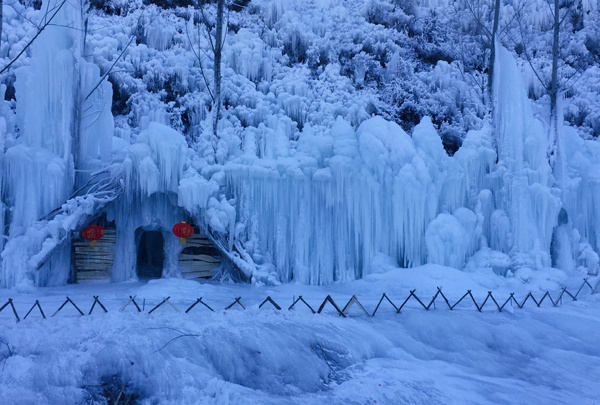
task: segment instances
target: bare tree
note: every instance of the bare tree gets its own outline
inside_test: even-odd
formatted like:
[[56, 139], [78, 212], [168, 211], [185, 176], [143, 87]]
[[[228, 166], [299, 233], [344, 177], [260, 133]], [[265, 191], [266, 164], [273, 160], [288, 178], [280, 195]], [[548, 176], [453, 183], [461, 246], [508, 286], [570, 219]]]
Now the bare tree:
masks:
[[[81, 155], [80, 151], [82, 127], [82, 110], [84, 101], [82, 91], [81, 63], [78, 63], [78, 73], [76, 79], [75, 106], [71, 127], [72, 139], [71, 150], [74, 166], [77, 171], [81, 166]], [[83, 35], [80, 36], [77, 46], [79, 55], [76, 55], [77, 58], [83, 59], [85, 54], [85, 44], [87, 32], [88, 19], [89, 1], [87, 0], [80, 0], [80, 5], [79, 3], [81, 18], [81, 24], [85, 29]], [[76, 171], [74, 186], [75, 188], [79, 186], [80, 177], [80, 173]]]
[[551, 166], [554, 166], [556, 158], [558, 135], [558, 117], [557, 100], [559, 88], [558, 79], [559, 40], [560, 27], [561, 23], [559, 13], [559, 0], [554, 0], [554, 7], [553, 18], [554, 16], [553, 31], [552, 60], [552, 67], [551, 80], [549, 84], [550, 106], [551, 127], [550, 132], [550, 138], [548, 154]]
[[48, 9], [44, 15], [39, 25], [36, 33], [28, 43], [24, 47], [5, 67], [0, 70], [0, 75], [6, 71], [20, 58], [39, 36], [43, 32], [45, 28], [51, 24], [53, 20], [65, 4], [67, 0], [63, 0], [63, 1], [53, 7]]
[[217, 0], [217, 7], [216, 30], [216, 35], [215, 42], [211, 41], [211, 45], [214, 55], [214, 79], [215, 97], [214, 101], [215, 115], [213, 123], [213, 131], [216, 136], [217, 134], [217, 125], [220, 118], [220, 112], [222, 103], [221, 100], [221, 69], [222, 51], [224, 43], [223, 32], [223, 22], [224, 4], [225, 0]]
[[[494, 15], [490, 41], [490, 56], [488, 68], [488, 100], [492, 101], [493, 87], [493, 80], [495, 64], [496, 46], [498, 29], [500, 12], [501, 0], [495, 0], [494, 5]], [[491, 110], [493, 111], [493, 107]]]
[[486, 99], [489, 111], [494, 115], [493, 106], [493, 78], [495, 70], [495, 66], [496, 46], [502, 34], [508, 29], [521, 13], [527, 2], [524, 0], [516, 10], [508, 22], [502, 27], [500, 27], [500, 20], [502, 5], [502, 0], [493, 0], [492, 7], [488, 8], [486, 3], [478, 0], [464, 0], [463, 4], [465, 8], [471, 16], [477, 27], [477, 35], [481, 35], [482, 38], [481, 43], [485, 51], [489, 48], [489, 56], [487, 64], [487, 78]]
[[562, 159], [557, 156], [564, 152], [560, 150], [562, 141], [559, 137], [559, 128], [562, 112], [558, 103], [560, 93], [564, 90], [563, 84], [570, 80], [573, 75], [565, 81], [564, 79], [562, 84], [559, 69], [561, 62], [560, 47], [562, 27], [572, 11], [575, 1], [571, 1], [567, 4], [559, 2], [561, 0], [544, 0], [547, 4], [552, 17], [552, 63], [550, 79], [544, 79], [542, 73], [537, 69], [527, 48], [527, 40], [524, 34], [523, 22], [519, 20], [520, 33], [525, 56], [530, 66], [536, 77], [546, 90], [550, 100], [550, 112], [549, 139], [547, 154], [548, 160], [553, 171], [556, 171], [557, 158]]
[[212, 55], [213, 63], [213, 75], [212, 86], [206, 75], [202, 54], [203, 52], [199, 45], [197, 51], [194, 47], [188, 31], [188, 39], [190, 40], [191, 48], [197, 58], [203, 79], [212, 102], [213, 120], [213, 134], [217, 136], [217, 129], [221, 114], [222, 102], [221, 86], [222, 78], [221, 68], [222, 60], [222, 52], [225, 39], [224, 24], [225, 26], [224, 16], [225, 0], [217, 0], [217, 8], [214, 38], [212, 33], [213, 25], [205, 14], [204, 9], [200, 6], [201, 19], [200, 23], [204, 27]]

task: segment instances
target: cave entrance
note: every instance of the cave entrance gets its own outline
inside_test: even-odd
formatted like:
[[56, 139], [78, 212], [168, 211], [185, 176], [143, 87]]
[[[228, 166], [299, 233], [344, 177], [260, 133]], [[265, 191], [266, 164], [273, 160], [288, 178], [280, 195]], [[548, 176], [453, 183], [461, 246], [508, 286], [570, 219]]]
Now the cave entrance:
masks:
[[160, 278], [162, 274], [164, 259], [164, 238], [161, 231], [151, 231], [141, 230], [138, 246], [137, 255], [137, 276], [141, 279], [147, 279]]

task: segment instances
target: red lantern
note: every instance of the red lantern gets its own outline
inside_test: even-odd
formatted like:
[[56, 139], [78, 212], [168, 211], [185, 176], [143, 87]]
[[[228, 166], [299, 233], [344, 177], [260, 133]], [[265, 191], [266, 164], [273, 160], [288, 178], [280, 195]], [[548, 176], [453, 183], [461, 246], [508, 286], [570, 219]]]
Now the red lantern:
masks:
[[186, 245], [186, 239], [190, 237], [194, 234], [194, 231], [192, 227], [184, 221], [183, 221], [173, 226], [172, 230], [175, 235], [175, 236], [179, 237], [179, 244], [182, 245]]
[[82, 237], [90, 242], [90, 247], [94, 247], [97, 246], [97, 240], [103, 237], [105, 233], [105, 229], [101, 226], [97, 225], [91, 225], [83, 229], [82, 233]]

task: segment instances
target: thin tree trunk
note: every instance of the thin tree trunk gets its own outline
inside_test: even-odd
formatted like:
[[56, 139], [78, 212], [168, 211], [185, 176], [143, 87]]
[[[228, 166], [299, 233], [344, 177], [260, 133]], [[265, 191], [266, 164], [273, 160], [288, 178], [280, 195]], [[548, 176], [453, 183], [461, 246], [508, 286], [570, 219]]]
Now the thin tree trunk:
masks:
[[3, 6], [3, 0], [0, 0], [0, 46], [1, 44], [1, 38], [2, 30], [3, 14], [2, 10]]
[[214, 84], [215, 88], [214, 101], [214, 111], [213, 132], [217, 137], [217, 126], [220, 118], [221, 102], [221, 65], [223, 41], [223, 24], [224, 4], [224, 0], [218, 0], [217, 9], [216, 30], [216, 34], [214, 50]]
[[80, 15], [83, 31], [82, 33], [76, 33], [79, 43], [76, 47], [78, 55], [76, 55], [77, 61], [76, 65], [77, 73], [75, 88], [75, 93], [74, 112], [72, 126], [72, 149], [73, 161], [75, 172], [73, 185], [75, 190], [81, 186], [85, 177], [80, 171], [82, 164], [81, 160], [82, 148], [81, 144], [83, 115], [83, 107], [85, 100], [83, 96], [83, 92], [82, 73], [84, 68], [85, 58], [85, 45], [87, 33], [87, 18], [88, 4], [85, 0], [81, 0], [79, 4], [80, 8]]
[[558, 69], [559, 47], [559, 31], [560, 27], [559, 0], [554, 0], [554, 15], [553, 38], [552, 63], [552, 73], [550, 85], [550, 120], [551, 124], [550, 131], [549, 154], [549, 158], [551, 166], [554, 170], [554, 166], [556, 159], [557, 148], [558, 142], [557, 137], [558, 127], [557, 129], [558, 121], [557, 101], [558, 93]]
[[490, 109], [493, 115], [493, 81], [495, 66], [496, 44], [496, 37], [498, 29], [499, 23], [499, 19], [501, 0], [495, 0], [494, 13], [494, 17], [491, 40], [491, 44], [490, 57], [488, 69], [488, 101], [490, 104]]

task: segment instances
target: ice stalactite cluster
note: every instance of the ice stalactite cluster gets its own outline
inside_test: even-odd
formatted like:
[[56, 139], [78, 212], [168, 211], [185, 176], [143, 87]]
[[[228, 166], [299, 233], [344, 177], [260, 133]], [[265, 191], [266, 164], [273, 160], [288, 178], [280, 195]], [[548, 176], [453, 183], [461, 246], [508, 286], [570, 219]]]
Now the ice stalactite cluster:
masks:
[[[488, 125], [478, 131], [470, 131], [458, 152], [452, 158], [446, 155], [437, 132], [428, 118], [424, 118], [409, 136], [396, 125], [376, 117], [363, 122], [356, 131], [340, 117], [328, 134], [315, 135], [308, 125], [300, 134], [296, 149], [288, 153], [264, 154], [250, 165], [227, 165], [228, 182], [236, 199], [237, 216], [244, 229], [238, 235], [256, 263], [271, 263], [281, 281], [323, 284], [362, 277], [374, 271], [371, 264], [377, 255], [385, 254], [402, 266], [414, 266], [428, 262], [469, 269], [482, 265], [502, 274], [522, 268], [541, 269], [555, 265], [569, 273], [579, 264], [593, 273], [598, 267], [599, 170], [594, 161], [600, 155], [596, 143], [582, 140], [574, 132], [565, 127], [569, 183], [568, 193], [557, 189], [546, 155], [547, 133], [541, 122], [534, 118], [514, 60], [508, 51], [500, 49], [496, 62], [499, 67], [495, 80], [496, 119], [493, 128]], [[561, 207], [572, 214], [572, 219], [559, 224]], [[246, 154], [253, 149], [246, 145]]]
[[81, 126], [79, 130], [79, 137], [78, 152], [79, 156], [77, 171], [79, 175], [77, 182], [79, 186], [87, 181], [91, 173], [99, 170], [112, 160], [112, 145], [114, 129], [114, 120], [111, 111], [113, 92], [110, 82], [105, 80], [96, 87], [100, 81], [100, 69], [94, 64], [81, 59], [78, 63], [81, 83]]
[[[81, 54], [83, 37], [80, 5], [65, 3], [53, 21], [41, 34], [32, 45], [32, 57], [29, 65], [17, 69], [15, 86], [17, 99], [16, 118], [20, 137], [13, 145], [9, 145], [5, 157], [5, 179], [12, 208], [11, 235], [17, 234], [41, 217], [61, 205], [72, 192], [75, 182], [75, 171], [82, 174], [81, 183], [91, 172], [100, 168], [102, 163], [110, 160], [112, 134], [114, 126], [111, 110], [112, 90], [110, 83], [104, 81], [92, 94], [88, 94], [101, 81], [98, 67], [84, 60]], [[43, 7], [52, 9], [61, 3], [49, 0], [45, 2]], [[74, 27], [68, 31], [65, 26]]]
[[[83, 60], [83, 11], [80, 4], [67, 2], [58, 11], [51, 25], [44, 29], [31, 47], [32, 56], [29, 65], [16, 69], [16, 125], [19, 129], [19, 136], [6, 145], [2, 172], [6, 201], [10, 208], [10, 231], [2, 255], [2, 275], [0, 279], [3, 286], [62, 284], [66, 283], [70, 267], [70, 250], [68, 242], [71, 230], [76, 229], [86, 217], [94, 212], [95, 199], [83, 197], [67, 201], [76, 186], [76, 172], [79, 185], [86, 180], [91, 172], [97, 170], [110, 161], [114, 123], [111, 112], [112, 90], [109, 83], [103, 83], [86, 99], [87, 94], [101, 81], [98, 67]], [[54, 10], [62, 3], [49, 0], [43, 3], [42, 8]], [[47, 216], [60, 208], [60, 214], [48, 220]], [[10, 112], [3, 111], [3, 117], [11, 116]]]
[[[231, 166], [227, 171], [230, 185], [237, 200], [238, 219], [246, 226], [241, 237], [257, 264], [269, 262], [274, 265], [281, 281], [297, 280], [303, 283], [322, 284], [363, 277], [373, 271], [371, 260], [378, 254], [388, 255], [404, 266], [419, 265], [429, 261], [461, 267], [478, 246], [480, 231], [476, 214], [464, 207], [468, 199], [463, 166], [459, 160], [447, 156], [430, 120], [425, 118], [415, 129], [412, 139], [397, 125], [376, 117], [365, 122], [355, 131], [342, 119], [338, 119], [329, 136], [317, 137], [310, 134], [301, 134], [295, 159], [280, 160], [268, 165], [264, 161], [253, 166]], [[441, 228], [425, 232], [432, 221]], [[456, 256], [443, 255], [444, 249], [453, 250]], [[436, 219], [438, 212], [446, 212], [445, 216]], [[460, 239], [455, 239], [453, 233], [460, 233]], [[490, 154], [485, 148], [483, 157]]]
[[581, 139], [574, 129], [565, 127], [564, 135], [566, 150], [565, 152], [569, 176], [563, 205], [568, 214], [568, 222], [572, 225], [570, 238], [573, 250], [577, 259], [577, 265], [584, 266], [593, 274], [598, 274], [598, 253], [600, 249], [600, 166], [600, 146], [598, 142]]
[[[65, 30], [58, 26], [71, 24], [70, 7], [63, 7], [55, 19], [55, 24], [47, 27], [32, 46], [32, 60], [30, 65], [17, 69], [15, 86], [16, 96], [20, 101], [17, 105], [17, 120], [20, 131], [20, 137], [17, 144], [8, 148], [5, 158], [5, 177], [11, 200], [12, 209], [11, 234], [18, 234], [42, 216], [62, 204], [72, 191], [74, 179], [74, 172], [72, 150], [72, 133], [75, 116], [74, 105], [77, 79], [74, 31]], [[49, 5], [47, 0], [44, 7]]]
[[[68, 25], [75, 21], [73, 17], [81, 9], [70, 7], [61, 7], [52, 24], [45, 29], [33, 44], [31, 64], [20, 68], [16, 71], [15, 89], [17, 98], [16, 119], [20, 132], [19, 139], [6, 149], [3, 175], [11, 212], [9, 240], [2, 255], [2, 285], [17, 284], [26, 280], [33, 281], [27, 264], [33, 252], [11, 241], [31, 232], [33, 224], [44, 215], [61, 206], [73, 190], [74, 182], [74, 161], [72, 152], [73, 132], [76, 121], [75, 104], [78, 89], [77, 50], [81, 33], [77, 30], [64, 30], [60, 25]], [[39, 251], [46, 236], [52, 236], [49, 229], [47, 233], [38, 232], [27, 246], [37, 245], [34, 250]], [[44, 2], [43, 7], [53, 8], [57, 4], [50, 0]], [[64, 265], [64, 261], [57, 254], [55, 259]]]

